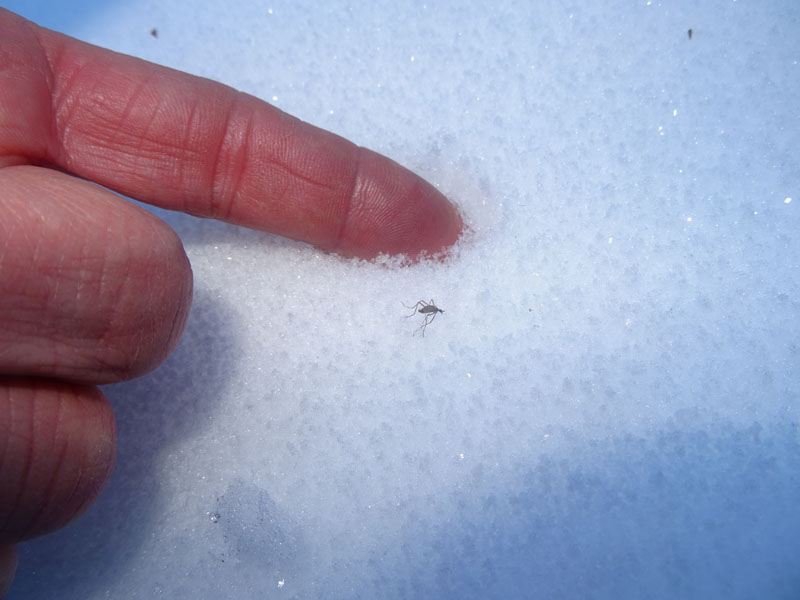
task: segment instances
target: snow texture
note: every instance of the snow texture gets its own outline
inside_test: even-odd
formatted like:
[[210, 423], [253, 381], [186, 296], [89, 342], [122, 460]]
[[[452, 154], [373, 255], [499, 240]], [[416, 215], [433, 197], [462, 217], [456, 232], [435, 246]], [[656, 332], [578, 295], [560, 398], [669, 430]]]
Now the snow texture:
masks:
[[[511, 598], [796, 598], [800, 593], [800, 184], [798, 97], [800, 90], [800, 6], [797, 2], [663, 1], [364, 2], [143, 0], [84, 8], [59, 25], [31, 6], [6, 6], [82, 39], [226, 83], [393, 158], [428, 179], [457, 203], [470, 229], [447, 262], [402, 267], [395, 260], [349, 261], [270, 235], [156, 210], [181, 235], [195, 271], [196, 296], [183, 341], [168, 362], [148, 377], [107, 388], [120, 426], [118, 466], [98, 504], [62, 532], [24, 544], [12, 599]], [[422, 322], [400, 304], [432, 299], [443, 309], [424, 335], [411, 335]]]

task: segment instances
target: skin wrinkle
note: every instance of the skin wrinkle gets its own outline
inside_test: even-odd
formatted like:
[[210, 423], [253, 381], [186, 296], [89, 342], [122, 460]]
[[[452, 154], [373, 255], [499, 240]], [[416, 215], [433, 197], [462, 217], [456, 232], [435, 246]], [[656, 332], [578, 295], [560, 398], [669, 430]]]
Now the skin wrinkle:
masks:
[[[13, 499], [6, 496], [4, 503], [5, 521], [0, 524], [1, 540], [6, 543], [39, 535], [70, 520], [82, 512], [106, 481], [114, 465], [116, 429], [112, 413], [103, 395], [97, 388], [57, 384], [46, 384], [29, 388], [26, 379], [7, 379], [2, 391], [6, 396], [6, 416], [3, 420], [14, 434], [6, 440], [6, 448], [13, 448], [14, 458], [13, 469], [0, 472], [13, 476], [14, 484], [21, 483], [26, 493]], [[93, 423], [97, 437], [84, 438], [80, 428], [87, 423]], [[28, 455], [24, 462], [19, 460], [19, 452], [26, 449]], [[38, 484], [29, 487], [27, 480]], [[32, 465], [32, 457], [39, 459]]]
[[[34, 40], [39, 51], [44, 58], [45, 67], [42, 69], [37, 68], [47, 87], [49, 94], [49, 98], [53, 97], [52, 93], [53, 73], [50, 63], [47, 60], [47, 54], [38, 34], [38, 28], [32, 23], [24, 19], [22, 23], [25, 29], [26, 35]], [[27, 152], [22, 156], [13, 162], [0, 163], [9, 166], [16, 164], [29, 164], [31, 161]], [[49, 156], [49, 138], [43, 142], [43, 147], [33, 151], [42, 156]], [[54, 130], [54, 113], [51, 111], [48, 116], [50, 117], [49, 128], [52, 133]], [[35, 61], [38, 68], [42, 61]], [[29, 138], [25, 143], [30, 143]]]
[[[54, 316], [58, 315], [59, 319], [49, 325], [48, 336], [52, 337], [54, 342], [65, 341], [72, 339], [71, 331], [66, 338], [61, 336], [65, 331], [74, 327], [73, 317], [66, 313], [63, 309], [63, 304], [58, 296], [49, 294], [42, 301], [55, 304], [57, 310], [54, 312]], [[27, 335], [28, 331], [37, 327], [41, 329], [42, 323], [41, 318], [37, 316], [39, 312], [47, 309], [39, 308], [32, 310], [29, 305], [23, 312], [16, 315], [14, 321], [20, 326], [15, 330], [18, 335]], [[41, 337], [41, 333], [31, 337], [35, 340]]]
[[97, 384], [109, 383], [128, 379], [126, 369], [107, 359], [104, 354], [99, 354], [96, 349], [99, 344], [93, 343], [87, 347], [70, 345], [65, 342], [61, 346], [60, 353], [63, 357], [56, 359], [50, 370], [51, 372], [57, 369], [59, 365], [76, 364], [68, 372], [64, 366], [59, 369], [64, 373], [61, 377], [62, 380], [84, 382], [90, 381]]
[[56, 157], [61, 151], [58, 134], [58, 114], [56, 110], [58, 103], [57, 94], [55, 88], [55, 73], [53, 60], [43, 45], [37, 29], [34, 36], [41, 54], [44, 58], [44, 63], [46, 67], [43, 72], [43, 77], [45, 81], [50, 101], [50, 108], [48, 112], [49, 121], [48, 124], [49, 133], [43, 143], [46, 147], [38, 155], [42, 157], [39, 161], [44, 162], [56, 163]]
[[[138, 82], [132, 92], [124, 97], [125, 103], [121, 110], [112, 106], [117, 97], [99, 91], [107, 81], [111, 67], [107, 64], [96, 65], [85, 62], [74, 69], [65, 81], [61, 76], [57, 80], [59, 93], [52, 108], [56, 117], [55, 141], [60, 141], [59, 155], [70, 171], [77, 171], [74, 166], [84, 161], [75, 159], [74, 147], [83, 148], [82, 154], [96, 158], [103, 158], [107, 147], [125, 148], [124, 153], [132, 157], [141, 156], [141, 138], [136, 138], [138, 147], [133, 147], [125, 141], [131, 136], [124, 134], [124, 123], [129, 119], [133, 107], [144, 90], [144, 82]], [[98, 124], [88, 132], [79, 124], [86, 120], [81, 116], [87, 111]], [[90, 73], [94, 82], [88, 87], [84, 82], [84, 73], [87, 67], [103, 71]], [[58, 110], [65, 102], [70, 107], [66, 115]], [[78, 143], [70, 142], [72, 130], [77, 132]], [[75, 124], [75, 113], [78, 113], [79, 125]], [[148, 73], [149, 81], [153, 77]], [[109, 115], [113, 115], [114, 119], [109, 119]], [[74, 62], [74, 55], [69, 56]], [[101, 132], [105, 135], [100, 136], [97, 132]]]
[[300, 171], [293, 169], [286, 162], [282, 162], [271, 162], [270, 164], [284, 172], [289, 174], [293, 179], [297, 179], [302, 181], [317, 189], [333, 191], [337, 191], [336, 186], [327, 184], [324, 180], [320, 181], [309, 177]]
[[[66, 316], [62, 311], [62, 303], [57, 291], [60, 280], [59, 273], [48, 273], [42, 278], [46, 281], [45, 285], [47, 289], [42, 299], [44, 305], [41, 310], [40, 314], [50, 314], [61, 317], [50, 327], [58, 332], [60, 331], [59, 321], [65, 320]], [[52, 355], [55, 362], [55, 353], [57, 352], [58, 344], [52, 344], [48, 350], [48, 355]], [[32, 263], [35, 267], [39, 267], [40, 261], [35, 258]], [[39, 310], [31, 312], [31, 319], [35, 319]], [[63, 263], [63, 253], [60, 254], [59, 264]], [[41, 327], [41, 323], [38, 328], [34, 326], [33, 331]], [[36, 245], [38, 253], [39, 244]], [[52, 288], [55, 281], [55, 289]], [[79, 294], [75, 301], [79, 300]]]
[[[133, 352], [129, 355], [128, 360], [129, 364], [136, 364], [141, 356], [142, 356], [143, 344], [138, 344], [138, 343], [133, 346]], [[124, 370], [118, 369], [122, 371], [120, 374], [120, 379], [129, 379], [125, 375]]]
[[[192, 101], [189, 106], [189, 112], [187, 120], [185, 119], [186, 125], [181, 133], [181, 142], [182, 150], [176, 155], [184, 159], [176, 161], [177, 173], [177, 179], [182, 182], [188, 180], [187, 174], [188, 166], [192, 161], [185, 156], [197, 154], [191, 150], [192, 131], [197, 114], [196, 106], [196, 102]], [[175, 104], [171, 97], [165, 97], [158, 100], [159, 107], [171, 104]], [[164, 138], [161, 145], [156, 140], [156, 145], [160, 147], [166, 147], [166, 145], [172, 144], [172, 140]], [[187, 198], [185, 194], [181, 200], [181, 208], [186, 206]]]
[[[45, 159], [54, 163], [58, 163], [58, 157], [64, 157], [64, 163], [69, 169], [69, 158], [64, 150], [65, 141], [70, 138], [74, 113], [79, 108], [78, 104], [72, 96], [68, 94], [68, 90], [72, 88], [71, 82], [80, 76], [82, 65], [75, 65], [68, 74], [64, 74], [56, 80], [53, 73], [53, 62], [60, 62], [60, 55], [53, 58], [44, 50], [44, 55], [50, 67], [50, 73], [48, 77], [51, 105], [49, 113], [51, 117], [50, 135], [47, 142], [49, 146]], [[53, 87], [55, 82], [59, 87]], [[66, 69], [59, 69], [60, 73]]]
[[[243, 142], [233, 145], [234, 151], [224, 150], [228, 144], [229, 133], [233, 131], [239, 132], [239, 127], [233, 128], [233, 120], [243, 105], [241, 101], [241, 93], [237, 92], [232, 102], [225, 110], [225, 121], [219, 141], [213, 154], [213, 161], [210, 168], [210, 179], [206, 188], [212, 191], [208, 202], [210, 217], [219, 214], [221, 218], [229, 218], [232, 213], [232, 207], [241, 185], [241, 179], [247, 164], [247, 158], [251, 132], [253, 125], [253, 117], [250, 113], [244, 118], [245, 126], [245, 132]], [[226, 158], [227, 168], [220, 170], [223, 154]], [[233, 180], [231, 173], [238, 173]]]
[[[38, 370], [47, 373], [53, 372], [54, 367], [61, 362], [60, 356], [64, 354], [64, 344], [67, 340], [59, 335], [57, 331], [53, 331], [53, 343], [47, 355], [42, 355], [37, 338], [31, 335], [30, 354], [36, 358], [35, 363], [38, 367], [35, 372], [27, 373], [22, 371], [22, 369], [18, 369], [18, 373], [24, 375], [38, 375]], [[34, 362], [32, 358], [29, 362]]]
[[[172, 340], [177, 339], [180, 335], [181, 331], [177, 331], [180, 326], [181, 330], [186, 319], [182, 318], [183, 312], [183, 307], [180, 303], [176, 303], [176, 308], [171, 322], [168, 340]], [[181, 290], [181, 296], [184, 296], [188, 290], [189, 298], [187, 304], [191, 306], [193, 279], [193, 275], [190, 267], [188, 282], [184, 283]], [[137, 349], [135, 358], [138, 357], [139, 350]], [[186, 289], [187, 283], [189, 290]]]
[[[113, 413], [106, 411], [105, 427], [100, 430], [110, 432], [110, 439], [105, 439], [106, 450], [110, 449], [110, 456], [104, 453], [103, 455], [98, 454], [99, 445], [88, 448], [83, 448], [83, 459], [77, 466], [74, 482], [65, 498], [65, 503], [73, 505], [72, 499], [78, 497], [78, 491], [84, 489], [82, 501], [72, 508], [75, 515], [81, 514], [103, 487], [113, 467], [116, 451], [112, 442], [116, 436], [116, 427], [113, 417]], [[89, 405], [85, 399], [81, 401], [81, 409], [84, 413], [88, 413], [95, 409], [95, 399], [91, 399]], [[99, 400], [103, 402], [102, 393], [95, 388], [94, 392], [100, 396]], [[98, 468], [102, 467], [103, 477], [97, 477]], [[87, 415], [85, 420], [91, 420], [91, 416]]]
[[[55, 56], [51, 57], [46, 50], [45, 55], [50, 66], [50, 89], [52, 124], [51, 138], [47, 141], [56, 148], [50, 150], [48, 155], [53, 163], [58, 163], [60, 158], [68, 170], [72, 169], [73, 162], [69, 149], [75, 114], [81, 108], [80, 98], [76, 97], [73, 92], [76, 86], [74, 82], [80, 79], [88, 63], [74, 64], [74, 62], [65, 63], [63, 44], [58, 44], [54, 51]], [[58, 66], [59, 78], [55, 77], [54, 65], [69, 63], [71, 68], [68, 74], [60, 74], [67, 69]], [[92, 93], [99, 84], [100, 77], [91, 89]]]
[[[325, 190], [334, 189], [323, 183], [307, 177], [298, 171], [292, 169], [284, 163], [277, 161], [269, 161], [268, 163], [276, 171], [287, 174], [292, 178], [297, 180], [301, 180], [313, 188]], [[274, 199], [276, 203], [285, 203], [285, 197], [288, 195], [286, 190], [290, 189], [289, 178], [285, 177], [281, 179], [285, 184], [277, 198]]]
[[[14, 322], [0, 332], [6, 352], [13, 345], [15, 353], [0, 357], [0, 364], [15, 373], [35, 375], [49, 374], [87, 383], [98, 377], [104, 384], [114, 379], [126, 379], [149, 370], [162, 360], [180, 336], [174, 319], [185, 316], [177, 307], [191, 296], [186, 289], [190, 269], [178, 240], [168, 227], [143, 211], [113, 198], [104, 217], [87, 213], [91, 206], [82, 202], [79, 188], [64, 196], [64, 202], [28, 203], [28, 219], [37, 222], [48, 208], [57, 210], [43, 238], [51, 238], [49, 231], [58, 232], [65, 241], [54, 249], [39, 245], [37, 277], [18, 277], [20, 263], [30, 263], [39, 238], [27, 248], [24, 242], [14, 249], [14, 259], [3, 269], [0, 287], [9, 288], [11, 279], [19, 279], [22, 289], [11, 290], [12, 296], [5, 295], [0, 310], [4, 318]], [[20, 185], [36, 176], [37, 168], [24, 167], [17, 173], [27, 173], [21, 179], [12, 179]], [[51, 313], [45, 321], [35, 317], [46, 303]], [[68, 269], [59, 274], [58, 263], [63, 260]], [[86, 300], [97, 297], [101, 300], [86, 305]], [[42, 188], [48, 198], [49, 185]], [[74, 299], [79, 288], [81, 301]]]
[[[60, 293], [62, 277], [55, 277], [55, 283], [50, 296], [54, 301], [58, 302], [60, 298]], [[57, 273], [62, 273], [64, 269], [64, 253], [59, 253], [58, 261], [55, 268]]]
[[[251, 150], [252, 155], [257, 156], [263, 165], [262, 169], [269, 173], [267, 183], [273, 191], [273, 196], [268, 202], [276, 213], [285, 212], [285, 206], [293, 206], [287, 201], [292, 199], [293, 182], [301, 181], [311, 188], [311, 191], [329, 198], [327, 205], [301, 205], [296, 208], [305, 212], [307, 219], [300, 218], [306, 227], [316, 228], [322, 213], [329, 218], [333, 216], [338, 225], [341, 219], [341, 211], [331, 211], [331, 208], [341, 205], [342, 189], [334, 182], [341, 179], [341, 172], [332, 173], [329, 168], [313, 177], [306, 175], [306, 171], [318, 172], [319, 168], [317, 161], [324, 160], [324, 148], [330, 143], [329, 139], [315, 140], [314, 145], [304, 148], [297, 143], [296, 138], [300, 134], [295, 127], [295, 118], [285, 115], [290, 121], [288, 125], [284, 123], [279, 130], [268, 137], [266, 150], [256, 147]], [[330, 248], [331, 240], [333, 236], [329, 233], [326, 240], [318, 239], [315, 243], [324, 248]], [[336, 144], [342, 144], [338, 152], [355, 148], [353, 144], [339, 139]], [[296, 231], [290, 231], [289, 236], [297, 239], [298, 235]]]
[[[127, 122], [133, 120], [131, 116], [135, 109], [140, 108], [140, 97], [144, 96], [145, 89], [153, 78], [152, 74], [148, 72], [145, 79], [137, 82], [132, 92], [126, 96], [124, 108], [116, 119], [113, 129], [109, 129], [109, 133], [114, 134], [103, 138], [103, 146], [118, 148], [125, 148], [124, 152], [128, 157], [133, 159], [135, 165], [138, 158], [144, 154], [143, 149], [144, 139], [158, 112], [161, 103], [155, 103], [150, 112], [147, 119], [141, 119], [145, 124], [144, 135], [135, 137], [133, 146], [126, 139], [132, 137], [125, 131]], [[98, 138], [97, 134], [88, 135], [84, 130], [84, 137]], [[99, 86], [103, 78], [98, 78], [97, 86]], [[90, 110], [90, 114], [94, 117], [96, 113]], [[140, 169], [130, 168], [134, 173]], [[93, 98], [93, 95], [88, 95], [88, 98]], [[105, 132], [107, 128], [100, 130]], [[95, 106], [96, 102], [90, 105]], [[92, 88], [93, 93], [95, 88]]]
[[[80, 247], [80, 256], [74, 259], [75, 263], [75, 268], [71, 270], [72, 275], [71, 279], [75, 282], [74, 296], [69, 299], [70, 304], [78, 305], [85, 291], [88, 297], [96, 296], [100, 298], [105, 298], [103, 290], [104, 280], [108, 275], [107, 255], [104, 251], [101, 257], [92, 256], [90, 243], [83, 243]], [[70, 341], [74, 339], [81, 328], [76, 326], [72, 310], [59, 310], [60, 306], [64, 306], [69, 302], [65, 299], [49, 314], [60, 315], [60, 319], [53, 325], [57, 335], [64, 341], [65, 348], [72, 346]], [[100, 338], [96, 338], [97, 332], [92, 327], [83, 333], [88, 343], [100, 347], [105, 343], [106, 330], [101, 334]], [[58, 280], [63, 277], [63, 273], [54, 274], [54, 278]], [[81, 314], [81, 323], [86, 321], [85, 315]], [[128, 239], [123, 237], [119, 243], [125, 243]], [[108, 311], [104, 302], [103, 309]], [[97, 292], [93, 291], [96, 286]]]
[[354, 200], [361, 191], [363, 176], [362, 172], [364, 149], [363, 147], [358, 146], [355, 153], [356, 161], [351, 181], [349, 185], [349, 193], [344, 194], [346, 204], [343, 208], [340, 217], [339, 227], [333, 241], [331, 249], [334, 251], [340, 247], [344, 234], [349, 225], [350, 219], [353, 213]]
[[[129, 169], [132, 173], [143, 171], [143, 166], [147, 164], [149, 156], [153, 153], [151, 149], [144, 147], [152, 143], [149, 134], [165, 100], [158, 97], [150, 110], [148, 117], [141, 120], [143, 124], [143, 130], [140, 136], [135, 136], [133, 145], [128, 144], [124, 145], [128, 158], [133, 162]], [[147, 73], [146, 79], [140, 82], [127, 100], [126, 107], [119, 121], [118, 132], [127, 129], [126, 124], [134, 110], [141, 110], [139, 100], [143, 95], [153, 78], [151, 74]], [[108, 140], [109, 145], [116, 146], [121, 145]], [[163, 144], [155, 143], [160, 151]], [[141, 167], [137, 163], [143, 163]]]
[[[232, 217], [234, 204], [240, 198], [244, 175], [250, 166], [250, 152], [255, 124], [252, 112], [248, 110], [244, 126], [240, 127], [243, 133], [238, 143], [234, 144], [234, 149], [230, 163], [229, 178], [233, 179], [228, 183], [229, 191], [227, 195], [228, 199], [224, 210], [218, 209], [223, 219], [228, 220]], [[241, 98], [240, 94], [236, 94], [236, 99]], [[217, 191], [217, 187], [211, 187], [212, 190]], [[217, 176], [215, 164], [214, 175]], [[230, 123], [225, 123], [227, 128]]]
[[[193, 139], [197, 136], [195, 132], [196, 124], [200, 122], [197, 102], [193, 101], [185, 104], [176, 101], [172, 96], [163, 96], [155, 95], [157, 106], [153, 111], [147, 126], [140, 137], [149, 143], [146, 153], [143, 148], [138, 155], [153, 163], [152, 158], [159, 159], [153, 162], [163, 162], [176, 176], [177, 181], [184, 182], [193, 179], [192, 168], [199, 161], [201, 165], [204, 158], [202, 152], [196, 149]], [[173, 138], [157, 132], [163, 128], [163, 115], [167, 115], [167, 122], [177, 121], [186, 123], [179, 135]], [[185, 195], [180, 206], [176, 207], [180, 210], [184, 210], [189, 199]], [[154, 123], [158, 125], [155, 129], [157, 133], [151, 137], [147, 135]], [[184, 113], [188, 105], [188, 118], [173, 116], [178, 113]], [[144, 171], [144, 169], [129, 168], [131, 172]], [[154, 73], [148, 80], [156, 77]]]
[[[130, 332], [115, 330], [114, 325], [124, 317], [123, 305], [130, 294], [150, 293], [149, 282], [142, 282], [126, 274], [122, 281], [121, 287], [115, 293], [117, 301], [111, 303], [110, 313], [106, 322], [106, 330], [102, 336], [103, 346], [107, 351], [98, 356], [101, 358], [100, 364], [112, 372], [117, 379], [128, 379], [127, 366], [132, 366], [136, 364], [144, 346], [143, 340], [145, 332], [149, 333], [153, 328], [146, 325], [137, 327]], [[114, 359], [102, 362], [102, 357], [109, 356], [114, 348]], [[121, 333], [127, 334], [122, 340], [125, 348], [119, 350]], [[130, 270], [130, 261], [125, 261], [126, 272]], [[110, 336], [113, 332], [117, 338], [117, 342]], [[122, 357], [121, 361], [116, 356]], [[159, 325], [155, 324], [156, 330]]]
[[[32, 326], [28, 330], [40, 328], [42, 324], [38, 318], [38, 314], [45, 314], [60, 315], [61, 318], [50, 326], [54, 334], [60, 334], [59, 322], [67, 318], [63, 313], [61, 299], [51, 287], [55, 281], [57, 286], [60, 279], [58, 271], [42, 273], [42, 288], [33, 290], [31, 294], [23, 292], [23, 298], [29, 298], [34, 296], [44, 304], [32, 311], [29, 303], [26, 307], [29, 316], [29, 322]], [[31, 262], [34, 266], [39, 266], [41, 262], [40, 257], [42, 245], [46, 240], [39, 238], [34, 241], [34, 255]], [[34, 210], [39, 220], [44, 223], [46, 219], [40, 207], [34, 205]], [[58, 350], [58, 344], [51, 344], [47, 350], [48, 355], [52, 355], [55, 362], [55, 354]], [[36, 336], [32, 336], [32, 347], [37, 347]], [[63, 339], [61, 335], [56, 335], [54, 340]], [[63, 252], [58, 261], [63, 262]], [[76, 300], [80, 299], [80, 291]]]
[[[42, 493], [37, 495], [40, 499], [37, 510], [33, 511], [34, 517], [26, 528], [22, 530], [22, 538], [28, 537], [46, 515], [44, 509], [47, 505], [46, 498], [59, 497], [57, 483], [65, 460], [68, 455], [68, 436], [61, 436], [63, 425], [63, 397], [60, 391], [55, 401], [56, 416], [53, 427], [46, 425], [38, 429], [51, 429], [50, 442], [48, 455], [56, 455], [55, 467], [49, 464], [51, 473]], [[43, 437], [40, 432], [38, 439], [41, 445]]]
[[[104, 328], [98, 340], [98, 346], [106, 350], [93, 362], [112, 372], [115, 378], [128, 379], [127, 365], [136, 365], [144, 344], [143, 336], [145, 332], [150, 332], [159, 328], [159, 323], [146, 323], [139, 327], [131, 328], [131, 332], [121, 331], [114, 324], [123, 322], [124, 312], [129, 298], [141, 293], [150, 294], [151, 281], [147, 279], [143, 281], [130, 271], [136, 262], [129, 241], [132, 235], [123, 235], [126, 245], [125, 258], [110, 263], [108, 253], [103, 253], [103, 263], [100, 268], [102, 272], [98, 296], [107, 299], [105, 310]], [[120, 333], [126, 334], [123, 340], [124, 350], [119, 349]], [[113, 357], [107, 361], [102, 360], [102, 356], [109, 356], [114, 348]], [[117, 283], [112, 290], [109, 280]], [[151, 321], [150, 315], [143, 315]], [[132, 349], [133, 354], [125, 354]], [[120, 275], [120, 269], [125, 271]], [[118, 354], [122, 359], [117, 358]]]
[[[97, 338], [97, 347], [103, 348], [107, 348], [111, 347], [110, 340], [115, 332], [113, 325], [117, 320], [120, 314], [120, 302], [105, 302], [103, 307], [105, 312], [104, 325], [102, 330]], [[105, 289], [109, 287], [108, 280], [110, 273], [108, 252], [104, 251], [101, 258], [101, 263], [99, 269], [99, 274], [98, 289], [96, 293], [97, 297], [105, 299], [108, 295]], [[122, 261], [125, 266], [126, 270], [129, 269], [129, 261]], [[119, 240], [118, 244], [127, 243], [127, 237], [123, 240]], [[107, 244], [104, 248], [108, 248]]]
[[[19, 301], [9, 299], [11, 306], [18, 306], [21, 310], [15, 310], [14, 319], [7, 318], [6, 335], [13, 336], [15, 328], [18, 336], [26, 335], [32, 325], [41, 327], [41, 319], [36, 315], [37, 311], [46, 310], [53, 306], [57, 309], [54, 314], [63, 314], [61, 299], [59, 293], [60, 278], [53, 272], [43, 272], [40, 281], [42, 285], [34, 286], [36, 280], [24, 277], [19, 271], [19, 266], [16, 270], [5, 269], [4, 277], [10, 280], [20, 279], [24, 281], [28, 280], [32, 288], [25, 290], [18, 290], [15, 296]], [[28, 240], [33, 248], [34, 264], [38, 263], [41, 252], [41, 238]], [[40, 220], [44, 219], [39, 207], [28, 205], [29, 214], [35, 215]], [[55, 268], [56, 273], [64, 258], [63, 253], [58, 256], [59, 263]], [[36, 299], [36, 303], [32, 306], [30, 298]], [[47, 290], [51, 285], [56, 286], [51, 290]], [[16, 323], [16, 328], [11, 327], [12, 323]], [[22, 229], [23, 237], [27, 236]], [[18, 340], [21, 346], [23, 340]], [[37, 305], [44, 302], [44, 306]]]
[[[35, 424], [33, 419], [29, 419], [27, 430], [28, 435], [22, 439], [26, 442], [16, 447], [23, 452], [17, 455], [17, 464], [23, 465], [22, 471], [19, 478], [21, 480], [17, 486], [17, 492], [14, 499], [11, 504], [11, 509], [8, 514], [6, 524], [10, 522], [17, 509], [21, 504], [21, 500], [32, 470], [33, 445]], [[11, 418], [11, 422], [15, 423], [18, 417], [17, 403], [12, 395], [9, 399]], [[36, 415], [37, 405], [37, 394], [35, 391], [31, 394], [30, 401], [30, 411], [32, 415]], [[19, 423], [12, 427], [15, 432], [19, 432], [23, 429]], [[26, 421], [21, 418], [22, 424]]]
[[[291, 192], [290, 181], [301, 181], [329, 196], [339, 196], [341, 193], [336, 185], [327, 184], [327, 180], [307, 177], [302, 171], [290, 169], [292, 153], [297, 151], [289, 132], [266, 140], [268, 150], [263, 149], [257, 145], [262, 138], [254, 133], [262, 128], [256, 123], [249, 102], [244, 102], [251, 97], [241, 92], [236, 92], [237, 101], [227, 109], [224, 139], [214, 161], [217, 174], [215, 182], [207, 188], [213, 190], [208, 212], [197, 216], [219, 218], [226, 221], [231, 219], [237, 202], [247, 197], [240, 191], [243, 185], [253, 186], [253, 179], [257, 179], [256, 168], [267, 173], [266, 182], [273, 195], [261, 204], [265, 207], [274, 207], [274, 211], [281, 212], [280, 206], [289, 206], [287, 202]], [[257, 155], [259, 162], [257, 167], [252, 161]], [[225, 181], [236, 176], [235, 182], [231, 183]], [[228, 198], [227, 202], [222, 203], [221, 198]], [[237, 144], [230, 143], [233, 138]], [[319, 245], [329, 247], [328, 243]], [[231, 146], [235, 150], [227, 150]]]

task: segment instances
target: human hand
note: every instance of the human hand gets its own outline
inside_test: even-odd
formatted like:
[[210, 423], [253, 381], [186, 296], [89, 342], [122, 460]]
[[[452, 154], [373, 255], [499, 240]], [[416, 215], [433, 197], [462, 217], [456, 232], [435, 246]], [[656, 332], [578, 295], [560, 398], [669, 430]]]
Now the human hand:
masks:
[[462, 224], [453, 206], [432, 186], [390, 160], [298, 120], [257, 99], [217, 83], [104, 50], [39, 27], [0, 8], [0, 426], [0, 596], [10, 583], [16, 564], [15, 543], [62, 527], [92, 503], [113, 468], [116, 429], [108, 402], [95, 385], [130, 379], [155, 368], [175, 346], [183, 329], [191, 299], [192, 272], [176, 233], [157, 218], [92, 182], [158, 206], [281, 234], [348, 256], [369, 258], [381, 253], [436, 253], [456, 241]]

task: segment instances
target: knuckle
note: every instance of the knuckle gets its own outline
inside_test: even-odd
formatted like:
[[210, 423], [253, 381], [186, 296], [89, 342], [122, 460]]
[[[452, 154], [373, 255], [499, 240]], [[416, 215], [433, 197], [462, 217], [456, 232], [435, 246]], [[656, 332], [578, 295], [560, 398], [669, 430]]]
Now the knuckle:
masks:
[[241, 191], [243, 179], [249, 168], [249, 157], [252, 153], [253, 133], [255, 127], [253, 111], [241, 100], [241, 94], [237, 94], [229, 108], [225, 111], [223, 124], [220, 128], [219, 140], [212, 154], [208, 169], [208, 180], [206, 189], [211, 191], [207, 203], [206, 216], [223, 220], [230, 220], [234, 211], [235, 200]]
[[[0, 371], [22, 375], [38, 375], [86, 383], [109, 383], [139, 375], [155, 367], [169, 354], [181, 334], [190, 305], [192, 277], [189, 263], [177, 234], [154, 215], [91, 185], [38, 167], [14, 167], [0, 181], [10, 191], [5, 206], [10, 208], [12, 227], [0, 225], [5, 238], [0, 244]], [[50, 191], [26, 202], [32, 189]]]

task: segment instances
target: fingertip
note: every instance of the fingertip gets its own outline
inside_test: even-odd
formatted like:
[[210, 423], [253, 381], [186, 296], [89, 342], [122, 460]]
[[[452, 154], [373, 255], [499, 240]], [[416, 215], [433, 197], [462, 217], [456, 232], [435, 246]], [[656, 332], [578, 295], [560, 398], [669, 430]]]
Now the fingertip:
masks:
[[366, 149], [360, 148], [359, 166], [348, 215], [339, 237], [335, 251], [343, 255], [369, 259], [383, 253], [394, 255], [404, 254], [412, 259], [417, 259], [423, 255], [435, 255], [444, 251], [458, 240], [463, 228], [463, 222], [454, 204], [432, 185], [417, 175], [388, 158]]

